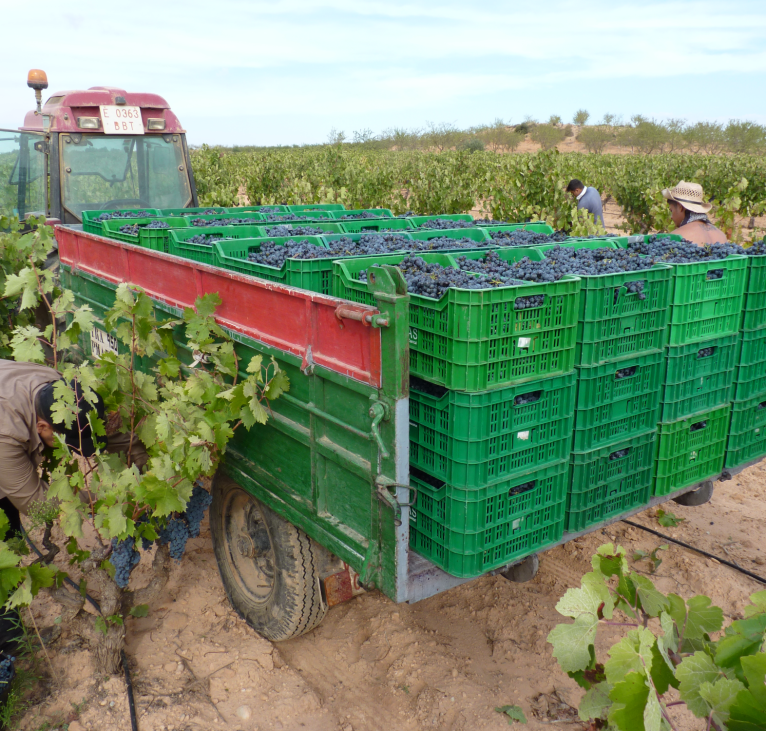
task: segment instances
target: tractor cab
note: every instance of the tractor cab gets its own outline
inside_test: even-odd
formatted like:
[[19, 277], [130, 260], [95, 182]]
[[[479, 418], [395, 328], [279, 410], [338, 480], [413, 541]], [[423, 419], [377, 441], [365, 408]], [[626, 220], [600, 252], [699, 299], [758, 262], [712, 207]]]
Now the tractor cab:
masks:
[[132, 93], [109, 87], [93, 87], [84, 91], [63, 91], [54, 93], [42, 104], [42, 91], [47, 88], [47, 79], [42, 71], [32, 70], [27, 84], [36, 91], [37, 109], [27, 113], [23, 126], [17, 130], [0, 130], [0, 215], [15, 216], [22, 220], [31, 215], [42, 215], [67, 223], [81, 223], [83, 210], [146, 208], [180, 208], [197, 206], [197, 198], [184, 129], [166, 101], [156, 94]]

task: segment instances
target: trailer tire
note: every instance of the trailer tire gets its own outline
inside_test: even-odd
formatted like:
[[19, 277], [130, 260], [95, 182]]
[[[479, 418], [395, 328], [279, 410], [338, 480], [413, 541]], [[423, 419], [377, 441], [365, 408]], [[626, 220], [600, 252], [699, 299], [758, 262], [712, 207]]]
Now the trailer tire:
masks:
[[533, 554], [520, 562], [508, 568], [499, 575], [514, 583], [524, 583], [533, 579], [537, 574], [539, 567], [539, 558], [537, 554]]
[[281, 517], [241, 488], [238, 484], [219, 472], [213, 480], [212, 491], [213, 499], [210, 510], [210, 525], [216, 559], [225, 590], [234, 609], [256, 631], [271, 641], [283, 641], [306, 633], [319, 624], [326, 614], [327, 608], [321, 594], [316, 552], [311, 540], [306, 533]]
[[712, 480], [707, 480], [700, 485], [697, 489], [686, 493], [678, 497], [674, 498], [674, 502], [681, 505], [693, 507], [700, 506], [709, 502], [712, 498], [714, 490], [714, 484]]

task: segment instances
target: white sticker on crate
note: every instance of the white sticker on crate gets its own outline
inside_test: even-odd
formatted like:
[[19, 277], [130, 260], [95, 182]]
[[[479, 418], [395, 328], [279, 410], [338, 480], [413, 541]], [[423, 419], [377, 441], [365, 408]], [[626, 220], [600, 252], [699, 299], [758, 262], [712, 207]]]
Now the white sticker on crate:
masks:
[[527, 431], [521, 431], [517, 433], [517, 439], [522, 440], [529, 440], [530, 438], [531, 433], [528, 429]]
[[528, 349], [531, 345], [531, 338], [527, 337], [520, 337], [517, 343], [517, 347], [521, 349]]
[[118, 342], [116, 338], [102, 330], [98, 328], [94, 327], [91, 331], [90, 335], [92, 356], [97, 358], [108, 352], [118, 354]]
[[418, 330], [416, 329], [410, 328], [409, 333], [409, 340], [410, 344], [417, 345], [418, 339]]

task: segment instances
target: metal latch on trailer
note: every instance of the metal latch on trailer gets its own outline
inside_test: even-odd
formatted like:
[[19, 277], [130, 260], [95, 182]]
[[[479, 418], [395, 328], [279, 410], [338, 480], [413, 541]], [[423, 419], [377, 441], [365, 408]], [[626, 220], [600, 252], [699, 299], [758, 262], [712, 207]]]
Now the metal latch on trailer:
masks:
[[361, 322], [364, 326], [376, 328], [389, 327], [389, 321], [388, 317], [379, 313], [375, 314], [371, 314], [365, 310], [358, 309], [351, 305], [339, 305], [335, 311], [335, 315], [339, 322], [341, 328], [345, 327], [342, 320], [347, 319]]
[[[381, 475], [378, 475], [375, 480], [377, 497], [382, 502], [392, 508], [394, 515], [394, 522], [397, 527], [402, 525], [402, 514], [401, 509], [404, 507], [411, 507], [417, 502], [417, 488], [410, 485], [400, 484]], [[409, 502], [402, 503], [397, 499], [396, 494], [397, 488], [405, 488], [413, 493]]]

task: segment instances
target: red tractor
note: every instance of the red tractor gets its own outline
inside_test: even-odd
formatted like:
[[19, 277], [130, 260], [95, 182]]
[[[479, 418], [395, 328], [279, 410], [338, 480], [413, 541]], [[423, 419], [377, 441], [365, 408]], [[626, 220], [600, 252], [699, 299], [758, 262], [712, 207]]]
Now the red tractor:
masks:
[[144, 208], [181, 208], [198, 206], [197, 197], [185, 133], [178, 119], [164, 99], [156, 94], [132, 93], [109, 87], [93, 87], [85, 91], [57, 91], [42, 104], [41, 92], [48, 87], [46, 73], [32, 69], [27, 84], [36, 91], [37, 109], [28, 113], [20, 130], [0, 130], [0, 215], [15, 216], [22, 220], [30, 215], [41, 215], [67, 223], [81, 223], [82, 210]]

